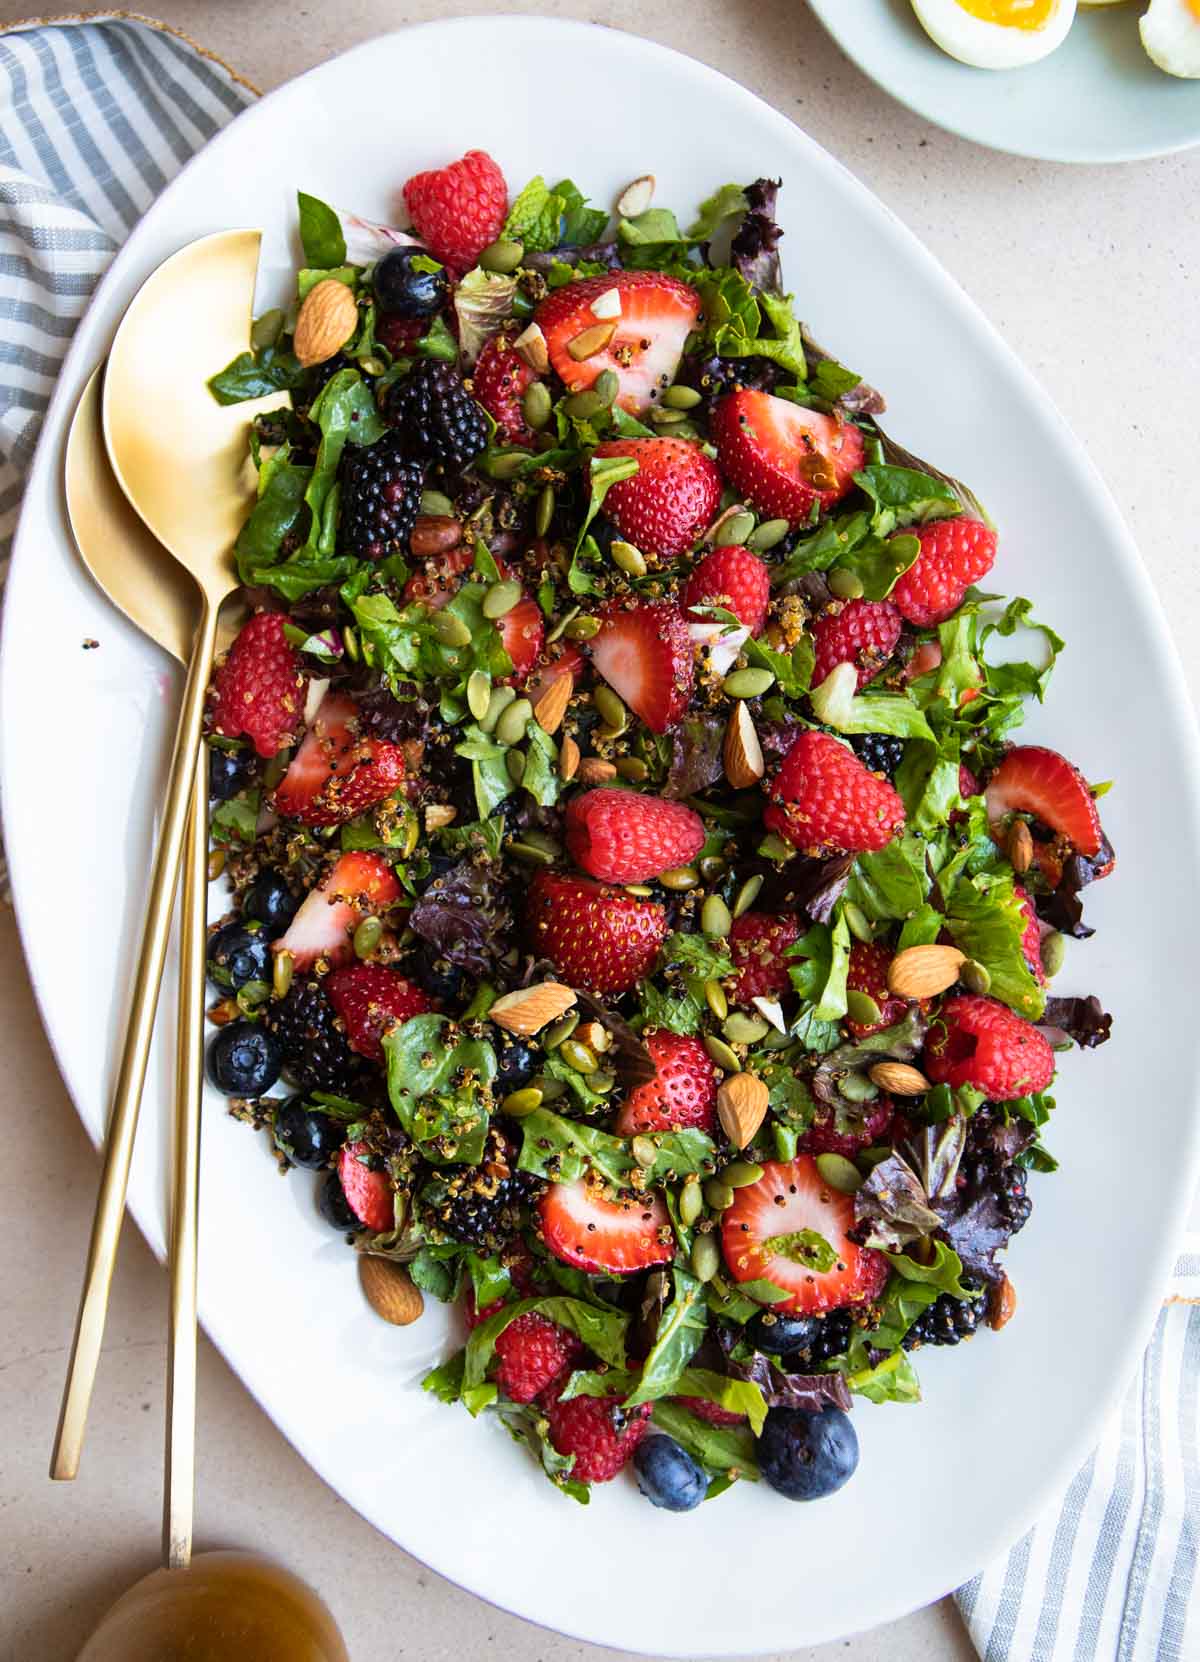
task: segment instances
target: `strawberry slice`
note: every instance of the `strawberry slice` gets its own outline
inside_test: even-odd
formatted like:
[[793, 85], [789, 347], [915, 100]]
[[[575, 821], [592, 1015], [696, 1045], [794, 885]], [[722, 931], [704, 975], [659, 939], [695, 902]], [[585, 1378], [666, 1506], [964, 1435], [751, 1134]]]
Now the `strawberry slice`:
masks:
[[1057, 752], [1041, 746], [1016, 746], [1007, 753], [989, 780], [985, 793], [989, 820], [995, 828], [1012, 812], [1027, 812], [1067, 839], [1075, 850], [1089, 859], [1099, 853], [1103, 835], [1096, 803], [1081, 772]]
[[519, 684], [525, 680], [542, 652], [545, 632], [543, 614], [536, 601], [526, 593], [499, 622], [502, 643], [513, 664], [513, 681]]
[[624, 1275], [667, 1262], [675, 1255], [669, 1217], [661, 1198], [626, 1196], [616, 1201], [609, 1200], [584, 1178], [571, 1183], [552, 1183], [538, 1203], [542, 1239], [551, 1253], [561, 1261], [594, 1274]]
[[592, 660], [597, 671], [644, 722], [656, 733], [664, 733], [680, 720], [691, 698], [694, 680], [694, 650], [685, 616], [674, 603], [662, 600], [629, 605], [613, 600], [598, 609], [602, 626], [592, 645]]
[[[674, 379], [686, 339], [699, 320], [702, 305], [697, 291], [683, 281], [654, 271], [617, 271], [573, 282], [551, 293], [539, 306], [534, 317], [545, 338], [551, 364], [570, 392], [589, 389], [604, 369], [615, 371], [620, 385], [616, 403], [634, 415], [643, 412]], [[574, 341], [577, 351], [587, 349], [595, 339], [597, 348], [579, 360], [569, 349]], [[611, 324], [612, 334], [604, 337]]]
[[370, 852], [350, 852], [342, 855], [322, 885], [307, 895], [285, 934], [272, 945], [275, 952], [287, 951], [293, 958], [295, 971], [306, 972], [319, 958], [332, 966], [354, 960], [351, 936], [364, 916], [382, 912], [399, 900], [402, 891], [391, 867], [380, 855]]
[[329, 693], [321, 702], [299, 748], [275, 794], [274, 805], [280, 816], [299, 819], [312, 827], [344, 823], [390, 795], [405, 781], [405, 761], [403, 749], [386, 741], [359, 736], [358, 707], [353, 699], [343, 693]]
[[366, 1228], [375, 1232], [390, 1231], [396, 1226], [392, 1187], [385, 1173], [369, 1168], [359, 1156], [365, 1152], [365, 1144], [353, 1143], [344, 1146], [339, 1154], [338, 1173], [349, 1208]]
[[788, 519], [794, 527], [808, 520], [815, 503], [825, 512], [852, 488], [854, 473], [864, 464], [865, 450], [861, 433], [853, 424], [760, 391], [743, 388], [720, 399], [713, 409], [710, 426], [724, 472], [763, 516]]
[[738, 1283], [765, 1279], [788, 1293], [788, 1300], [771, 1305], [774, 1310], [810, 1314], [868, 1301], [880, 1295], [889, 1273], [886, 1259], [876, 1251], [856, 1245], [847, 1235], [854, 1222], [853, 1198], [832, 1190], [821, 1180], [813, 1156], [802, 1155], [790, 1162], [765, 1162], [761, 1179], [735, 1191], [734, 1203], [722, 1215], [722, 1251], [728, 1269]]
[[421, 602], [434, 611], [443, 607], [456, 591], [465, 575], [472, 570], [475, 557], [473, 548], [461, 543], [449, 551], [430, 557], [421, 563], [421, 569], [408, 578], [403, 593], [405, 603]]

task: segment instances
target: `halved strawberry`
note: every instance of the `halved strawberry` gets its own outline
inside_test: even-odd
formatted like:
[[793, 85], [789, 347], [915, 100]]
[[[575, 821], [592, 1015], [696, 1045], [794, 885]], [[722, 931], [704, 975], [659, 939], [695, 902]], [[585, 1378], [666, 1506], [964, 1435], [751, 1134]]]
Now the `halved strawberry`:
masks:
[[[701, 304], [697, 291], [681, 280], [653, 271], [617, 271], [573, 282], [551, 293], [538, 307], [534, 319], [545, 337], [551, 365], [571, 393], [589, 388], [605, 368], [615, 372], [621, 385], [616, 402], [634, 415], [643, 412], [674, 379], [686, 339], [700, 318]], [[589, 346], [588, 333], [614, 324], [612, 335], [596, 350], [579, 360], [569, 350], [574, 341], [579, 351]]]
[[422, 987], [384, 965], [356, 962], [334, 970], [324, 981], [324, 990], [346, 1030], [350, 1049], [371, 1060], [383, 1061], [382, 1037], [391, 1027], [435, 1008]]
[[655, 902], [637, 898], [620, 889], [582, 878], [540, 870], [530, 887], [526, 911], [526, 932], [533, 951], [550, 958], [567, 984], [599, 994], [625, 992], [651, 971], [668, 929], [666, 909]]
[[372, 1169], [359, 1157], [364, 1151], [364, 1144], [352, 1143], [344, 1146], [339, 1155], [338, 1172], [348, 1205], [360, 1222], [368, 1229], [375, 1232], [389, 1231], [396, 1227], [392, 1185], [384, 1172]]
[[450, 599], [474, 564], [474, 549], [461, 543], [455, 548], [422, 561], [419, 570], [407, 579], [403, 593], [404, 601], [409, 604], [419, 601], [434, 610], [440, 609]]
[[503, 645], [513, 664], [513, 680], [518, 683], [524, 682], [542, 652], [545, 631], [542, 611], [533, 598], [526, 593], [498, 623]]
[[613, 1126], [617, 1136], [634, 1137], [642, 1133], [692, 1127], [708, 1132], [715, 1130], [716, 1081], [713, 1064], [699, 1039], [652, 1027], [644, 1035], [646, 1049], [657, 1070], [657, 1078], [630, 1090]]
[[572, 1183], [552, 1183], [538, 1202], [541, 1236], [549, 1251], [563, 1262], [595, 1274], [624, 1275], [670, 1261], [675, 1254], [669, 1217], [660, 1197], [625, 1196], [613, 1202], [584, 1178]]
[[671, 601], [652, 601], [628, 605], [614, 599], [598, 609], [602, 627], [592, 644], [592, 657], [596, 670], [638, 716], [656, 733], [664, 733], [680, 720], [691, 698], [694, 681], [694, 648], [683, 612]]
[[399, 899], [402, 891], [391, 866], [376, 852], [351, 852], [342, 855], [322, 885], [307, 895], [285, 934], [272, 945], [275, 952], [287, 951], [293, 958], [295, 971], [304, 972], [320, 958], [333, 966], [353, 960], [352, 933], [364, 916], [382, 913]]
[[560, 641], [553, 644], [548, 653], [547, 660], [539, 665], [524, 691], [535, 707], [543, 695], [560, 675], [570, 674], [574, 688], [578, 687], [588, 671], [588, 665], [579, 647], [573, 643]]
[[497, 422], [499, 442], [512, 445], [532, 444], [534, 437], [525, 420], [521, 399], [536, 377], [534, 371], [513, 351], [512, 333], [502, 330], [486, 342], [475, 365], [472, 380], [472, 395]]
[[996, 828], [1010, 812], [1027, 812], [1067, 839], [1075, 850], [1089, 859], [1099, 853], [1103, 835], [1096, 803], [1081, 772], [1056, 751], [1041, 746], [1016, 746], [1007, 753], [991, 777], [985, 790], [989, 821]]
[[826, 511], [850, 491], [854, 474], [863, 464], [865, 452], [862, 434], [853, 424], [760, 391], [742, 388], [720, 399], [713, 409], [710, 426], [722, 467], [735, 486], [764, 516], [788, 519], [795, 527], [808, 519], [814, 504]]
[[405, 781], [405, 760], [402, 748], [385, 741], [359, 735], [358, 706], [352, 698], [342, 693], [328, 693], [318, 708], [298, 750], [275, 793], [274, 804], [280, 816], [299, 819], [312, 827], [341, 824], [386, 798]]
[[[736, 1282], [766, 1280], [789, 1293], [788, 1300], [771, 1305], [774, 1310], [809, 1314], [864, 1302], [878, 1296], [887, 1280], [888, 1266], [882, 1254], [855, 1244], [847, 1233], [854, 1223], [854, 1200], [823, 1183], [812, 1156], [802, 1154], [790, 1162], [765, 1162], [760, 1180], [735, 1191], [734, 1203], [722, 1214], [722, 1251], [727, 1266]], [[834, 1253], [830, 1268], [820, 1267]]]
[[1016, 883], [1013, 888], [1019, 909], [1025, 921], [1021, 943], [1022, 955], [1038, 983], [1043, 986], [1048, 985], [1041, 954], [1041, 927], [1032, 898], [1022, 884]]
[[718, 467], [698, 444], [668, 437], [616, 439], [598, 445], [593, 455], [597, 458], [624, 458], [638, 462], [638, 472], [610, 487], [604, 499], [605, 512], [624, 538], [646, 553], [672, 559], [690, 549], [712, 521], [721, 498], [722, 482]]

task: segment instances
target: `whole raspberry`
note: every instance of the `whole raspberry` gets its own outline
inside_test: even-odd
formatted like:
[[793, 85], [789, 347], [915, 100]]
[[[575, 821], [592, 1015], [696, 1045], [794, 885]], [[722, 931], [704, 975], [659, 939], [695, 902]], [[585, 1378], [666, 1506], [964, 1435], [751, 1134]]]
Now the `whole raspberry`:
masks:
[[893, 954], [890, 948], [881, 942], [866, 943], [855, 940], [851, 946], [847, 976], [847, 987], [867, 994], [880, 1008], [880, 1020], [867, 1025], [847, 1018], [846, 1024], [852, 1033], [861, 1037], [896, 1024], [905, 1016], [907, 1002], [890, 994], [887, 984], [887, 973]]
[[346, 1030], [351, 1049], [372, 1061], [383, 1061], [382, 1036], [393, 1026], [432, 1009], [432, 1002], [422, 988], [385, 966], [359, 962], [335, 970], [325, 978], [324, 990]]
[[730, 953], [738, 973], [730, 994], [736, 1003], [746, 1004], [756, 997], [774, 998], [791, 991], [789, 962], [784, 955], [801, 933], [797, 918], [788, 914], [775, 916], [766, 913], [746, 912], [734, 922], [730, 934]]
[[868, 771], [849, 749], [829, 734], [806, 730], [793, 744], [769, 790], [773, 800], [764, 811], [764, 823], [795, 846], [805, 850], [876, 851], [886, 846], [905, 822], [902, 800], [890, 784]]
[[609, 1481], [623, 1469], [647, 1430], [652, 1405], [647, 1403], [628, 1411], [623, 1410], [620, 1397], [577, 1397], [563, 1403], [553, 1395], [545, 1403], [551, 1443], [560, 1454], [575, 1456], [570, 1478], [585, 1483]]
[[[732, 612], [753, 636], [757, 636], [765, 624], [770, 594], [770, 578], [766, 564], [750, 551], [740, 546], [715, 548], [698, 563], [688, 577], [682, 592], [681, 603], [687, 608], [718, 605]], [[697, 621], [710, 621], [702, 614], [692, 611], [688, 614]]]
[[496, 420], [499, 442], [514, 445], [532, 443], [534, 436], [525, 419], [522, 406], [523, 395], [537, 377], [531, 367], [512, 349], [512, 336], [502, 331], [489, 339], [480, 354], [472, 376], [473, 397]]
[[938, 520], [919, 527], [909, 527], [895, 535], [917, 536], [922, 548], [914, 564], [897, 581], [889, 597], [906, 620], [920, 627], [930, 627], [948, 617], [961, 605], [968, 587], [984, 577], [995, 562], [997, 534], [979, 520], [964, 518]]
[[297, 650], [285, 639], [285, 618], [279, 613], [258, 613], [245, 624], [213, 677], [212, 730], [226, 737], [248, 736], [260, 756], [271, 757], [293, 737], [305, 704], [308, 679]]
[[813, 1154], [835, 1153], [851, 1160], [865, 1148], [896, 1140], [894, 1103], [888, 1097], [880, 1097], [865, 1106], [857, 1130], [838, 1131], [835, 1110], [823, 1107], [814, 1121], [799, 1139], [797, 1145], [800, 1151]]
[[1054, 1053], [1045, 1037], [1032, 1025], [999, 1001], [986, 997], [962, 995], [948, 999], [931, 1025], [924, 1050], [924, 1070], [933, 1083], [944, 1083], [953, 1087], [974, 1086], [996, 1101], [1007, 1101], [1043, 1091], [1050, 1084], [1055, 1070]]
[[700, 815], [683, 803], [613, 788], [592, 790], [572, 799], [566, 814], [566, 843], [572, 858], [586, 873], [608, 883], [642, 882], [687, 863], [699, 853], [707, 835]]
[[864, 687], [880, 673], [894, 652], [901, 630], [901, 615], [891, 602], [854, 599], [845, 604], [839, 612], [825, 614], [811, 625], [816, 656], [811, 684], [818, 687], [836, 666], [844, 662], [854, 663], [858, 672], [858, 688]]
[[405, 205], [417, 233], [433, 255], [458, 275], [471, 267], [480, 253], [500, 236], [508, 211], [507, 185], [499, 166], [485, 151], [473, 150], [444, 168], [413, 175], [402, 188]]
[[510, 1401], [528, 1404], [560, 1378], [582, 1352], [581, 1341], [572, 1333], [533, 1310], [520, 1316], [503, 1331], [494, 1343], [497, 1359], [496, 1382]]
[[423, 471], [417, 463], [405, 460], [400, 436], [390, 432], [368, 447], [346, 445], [339, 471], [340, 489], [337, 541], [339, 549], [373, 561], [407, 551], [407, 542], [418, 515], [423, 485]]

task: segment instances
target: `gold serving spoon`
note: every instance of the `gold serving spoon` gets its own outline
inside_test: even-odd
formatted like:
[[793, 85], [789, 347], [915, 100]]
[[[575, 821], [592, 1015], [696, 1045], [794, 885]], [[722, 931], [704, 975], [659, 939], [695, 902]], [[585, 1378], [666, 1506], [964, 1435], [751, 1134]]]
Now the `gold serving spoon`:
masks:
[[[247, 458], [246, 427], [256, 411], [279, 404], [279, 397], [231, 407], [220, 407], [207, 391], [207, 379], [247, 345], [260, 239], [258, 231], [233, 231], [202, 238], [170, 257], [143, 285], [117, 331], [103, 385], [103, 434], [116, 481], [151, 534], [148, 545], [157, 555], [151, 584], [192, 593], [194, 612], [183, 658], [189, 666], [147, 903], [139, 960], [105, 1144], [103, 1169], [50, 1475], [65, 1480], [76, 1475], [101, 1346], [146, 1065], [198, 758], [203, 707], [221, 603], [237, 584], [230, 550], [254, 496], [254, 477]], [[80, 516], [94, 576], [109, 595], [124, 587], [122, 571], [130, 551], [123, 537], [92, 536], [85, 510]], [[203, 974], [182, 1004], [199, 1021]], [[199, 1027], [180, 1054], [181, 1075], [199, 1044]], [[200, 941], [185, 941], [184, 969], [199, 962]], [[162, 618], [183, 616], [164, 599]], [[183, 1212], [191, 1205], [194, 1242], [195, 1182]], [[200, 834], [194, 856], [199, 864], [204, 838]]]

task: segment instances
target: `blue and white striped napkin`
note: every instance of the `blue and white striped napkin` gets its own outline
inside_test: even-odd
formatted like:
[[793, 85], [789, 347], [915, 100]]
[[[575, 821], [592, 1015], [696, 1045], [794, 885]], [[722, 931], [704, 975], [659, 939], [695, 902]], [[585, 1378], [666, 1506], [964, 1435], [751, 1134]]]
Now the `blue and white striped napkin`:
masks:
[[[197, 47], [161, 25], [117, 14], [51, 24], [17, 25], [0, 35], [0, 580], [7, 564], [23, 483], [62, 357], [99, 278], [138, 218], [194, 152], [253, 100], [255, 90]], [[984, 1662], [1175, 1662], [1200, 1659], [1200, 1603], [1191, 1601], [1200, 1533], [1200, 1462], [1197, 1455], [1200, 1372], [1200, 1308], [1168, 1301], [1120, 1415], [1066, 1493], [1008, 1555], [958, 1592], [958, 1602]], [[1200, 1300], [1200, 1241], [1190, 1237], [1167, 1298]]]

